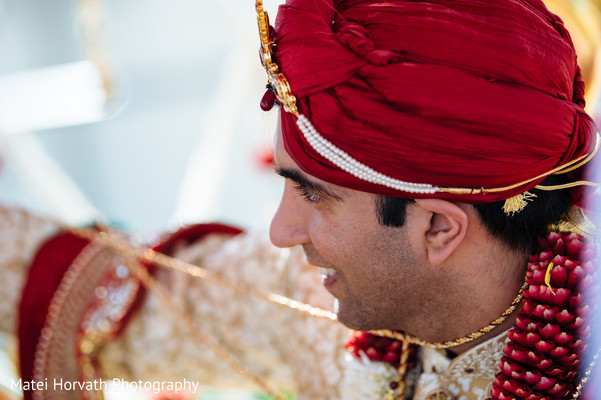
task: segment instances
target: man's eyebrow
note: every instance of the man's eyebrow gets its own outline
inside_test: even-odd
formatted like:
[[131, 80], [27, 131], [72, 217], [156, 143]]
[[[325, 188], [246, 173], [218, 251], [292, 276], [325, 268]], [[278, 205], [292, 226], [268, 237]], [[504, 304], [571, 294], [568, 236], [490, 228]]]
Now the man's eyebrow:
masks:
[[328, 197], [341, 202], [343, 200], [340, 194], [333, 188], [327, 184], [323, 184], [319, 182], [315, 182], [308, 179], [307, 176], [300, 171], [296, 169], [276, 167], [275, 172], [279, 175], [294, 182], [301, 187], [324, 197]]

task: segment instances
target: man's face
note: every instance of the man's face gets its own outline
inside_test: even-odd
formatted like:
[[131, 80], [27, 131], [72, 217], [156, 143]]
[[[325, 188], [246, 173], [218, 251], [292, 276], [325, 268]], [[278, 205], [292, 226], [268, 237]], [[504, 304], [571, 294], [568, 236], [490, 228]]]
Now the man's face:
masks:
[[411, 237], [411, 215], [413, 207], [408, 205], [407, 223], [401, 228], [385, 227], [378, 222], [375, 195], [345, 188], [331, 184], [304, 173], [285, 151], [280, 130], [278, 129], [275, 145], [275, 155], [276, 171], [286, 179], [284, 191], [279, 207], [272, 221], [270, 234], [272, 242], [279, 247], [302, 245], [309, 263], [327, 270], [327, 274], [322, 273], [324, 285], [339, 301], [338, 319], [352, 329], [366, 330], [383, 328], [402, 329], [412, 323], [422, 299], [419, 289], [423, 289], [423, 268], [419, 268]]

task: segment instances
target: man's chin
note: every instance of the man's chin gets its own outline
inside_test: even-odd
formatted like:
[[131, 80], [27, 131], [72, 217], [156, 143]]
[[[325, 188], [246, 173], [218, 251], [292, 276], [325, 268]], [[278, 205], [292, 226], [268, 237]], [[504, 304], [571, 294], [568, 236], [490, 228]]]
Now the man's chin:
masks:
[[373, 323], [365, 318], [361, 318], [357, 313], [350, 310], [342, 304], [340, 302], [338, 299], [335, 299], [334, 306], [334, 311], [337, 315], [337, 318], [339, 322], [348, 328], [359, 331], [366, 331], [375, 329]]

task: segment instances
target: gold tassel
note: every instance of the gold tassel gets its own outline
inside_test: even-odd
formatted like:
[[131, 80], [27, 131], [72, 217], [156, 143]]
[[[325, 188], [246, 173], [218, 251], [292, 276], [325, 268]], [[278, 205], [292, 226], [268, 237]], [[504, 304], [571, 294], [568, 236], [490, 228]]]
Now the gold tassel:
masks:
[[532, 201], [536, 196], [536, 195], [527, 191], [517, 195], [507, 199], [506, 198], [503, 208], [504, 213], [509, 216], [513, 216], [514, 214], [523, 210], [527, 204], [528, 201]]

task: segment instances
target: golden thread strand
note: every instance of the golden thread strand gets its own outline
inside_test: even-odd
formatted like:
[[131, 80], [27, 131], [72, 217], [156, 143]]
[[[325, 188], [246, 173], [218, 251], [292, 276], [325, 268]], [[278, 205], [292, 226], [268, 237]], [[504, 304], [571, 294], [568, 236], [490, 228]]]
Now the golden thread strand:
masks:
[[200, 267], [149, 249], [143, 249], [127, 250], [123, 249], [122, 251], [130, 251], [138, 257], [159, 266], [169, 269], [175, 270], [200, 279], [204, 279], [243, 295], [247, 295], [274, 303], [279, 304], [303, 313], [316, 317], [326, 318], [333, 321], [337, 320], [336, 314], [332, 312], [297, 301], [282, 295], [259, 291], [246, 285], [232, 282], [226, 279], [217, 274]]
[[[533, 178], [528, 179], [518, 183], [502, 187], [492, 188], [465, 188], [443, 187], [440, 188], [440, 192], [444, 192], [454, 194], [480, 194], [500, 192], [513, 189], [524, 185], [536, 180], [555, 174], [561, 174], [570, 170], [569, 168], [575, 165], [582, 166], [591, 159], [599, 150], [601, 143], [601, 138], [599, 133], [597, 133], [596, 139], [596, 146], [592, 153], [586, 154], [548, 171]], [[585, 184], [593, 186], [597, 186], [596, 183], [588, 181], [580, 181], [572, 183], [576, 186], [584, 185]]]
[[539, 190], [550, 191], [563, 189], [572, 188], [578, 186], [585, 186], [598, 187], [599, 185], [598, 183], [589, 181], [575, 181], [577, 182], [565, 183], [567, 184], [553, 185], [538, 185], [534, 187]]
[[237, 359], [234, 355], [217, 341], [199, 329], [190, 318], [190, 316], [174, 303], [155, 278], [151, 277], [147, 270], [140, 265], [137, 258], [127, 263], [128, 267], [134, 270], [133, 272], [138, 276], [144, 286], [152, 293], [177, 316], [178, 320], [184, 323], [195, 338], [229, 365], [233, 369], [245, 378], [254, 383], [260, 388], [277, 400], [288, 400], [270, 387], [260, 378], [247, 369], [241, 361]]

